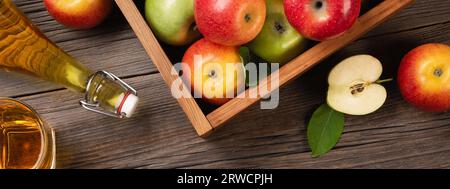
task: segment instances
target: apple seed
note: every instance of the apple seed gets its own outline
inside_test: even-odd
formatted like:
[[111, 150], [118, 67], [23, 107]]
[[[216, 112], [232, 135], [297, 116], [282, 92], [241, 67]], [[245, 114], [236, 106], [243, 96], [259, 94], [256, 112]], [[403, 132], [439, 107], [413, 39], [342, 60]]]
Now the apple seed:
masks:
[[[363, 92], [365, 88], [371, 84], [373, 83], [360, 83], [355, 85], [354, 85], [351, 87], [350, 88], [352, 95], [357, 95], [355, 94], [361, 93]], [[394, 79], [391, 78], [389, 79], [379, 80], [375, 82], [378, 84], [379, 84], [391, 81]]]
[[358, 84], [357, 84], [351, 87], [350, 86], [351, 92], [352, 93], [350, 94], [355, 95], [359, 93], [363, 92], [366, 86], [366, 84], [362, 83]]
[[[351, 87], [350, 86], [351, 92], [352, 95], [356, 95], [358, 93], [362, 93], [364, 91], [365, 87], [366, 87], [371, 84], [373, 83], [359, 83], [361, 84], [357, 84]], [[379, 80], [374, 83], [379, 84], [383, 84], [381, 83], [389, 82], [393, 80], [392, 78], [388, 78], [390, 79]]]

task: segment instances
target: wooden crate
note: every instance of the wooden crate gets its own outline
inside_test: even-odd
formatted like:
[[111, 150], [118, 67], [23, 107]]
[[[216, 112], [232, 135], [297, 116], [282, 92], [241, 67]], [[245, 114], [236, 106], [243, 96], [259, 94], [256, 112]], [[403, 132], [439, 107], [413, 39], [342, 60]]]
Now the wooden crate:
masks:
[[[337, 51], [363, 35], [402, 9], [414, 0], [385, 0], [360, 17], [353, 27], [343, 35], [335, 39], [322, 42], [317, 44], [280, 68], [275, 76], [278, 76], [280, 87], [292, 80], [298, 77], [317, 64]], [[208, 136], [212, 131], [218, 128], [238, 114], [253, 104], [261, 100], [261, 97], [255, 98], [246, 97], [246, 94], [256, 92], [257, 87], [253, 87], [244, 92], [238, 97], [221, 106], [216, 108], [209, 113], [205, 114], [198, 102], [193, 98], [182, 98], [178, 99], [179, 104], [196, 130], [199, 136], [204, 137]], [[179, 77], [171, 74], [173, 65], [163, 48], [156, 38], [133, 0], [114, 0], [121, 10], [148, 54], [160, 72], [167, 85], [171, 88], [173, 81], [174, 83]], [[265, 96], [277, 88], [271, 88], [266, 92], [258, 96]], [[261, 81], [262, 85], [266, 85], [270, 86], [270, 78], [266, 81]], [[143, 1], [138, 2], [143, 3]]]

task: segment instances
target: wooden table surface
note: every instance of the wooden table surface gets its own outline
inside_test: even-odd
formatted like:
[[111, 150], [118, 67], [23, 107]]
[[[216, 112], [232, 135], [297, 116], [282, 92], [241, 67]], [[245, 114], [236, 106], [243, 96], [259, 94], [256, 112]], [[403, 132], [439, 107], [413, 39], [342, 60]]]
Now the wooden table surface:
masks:
[[366, 53], [379, 57], [384, 66], [384, 78], [394, 77], [402, 56], [416, 46], [430, 42], [450, 43], [450, 0], [419, 0], [371, 32], [326, 60], [303, 76], [281, 89], [281, 103], [276, 110], [260, 110], [258, 105], [253, 106], [206, 139], [199, 138], [154, 66], [125, 20], [118, 10], [102, 25], [90, 31], [77, 31], [63, 27], [49, 16], [41, 0], [14, 0], [20, 8], [54, 42], [69, 53], [94, 70], [107, 70], [118, 75], [139, 91], [141, 101], [135, 117], [131, 119], [119, 120], [83, 110], [78, 104], [81, 95], [39, 79], [0, 71], [0, 95], [17, 98], [33, 106], [56, 131], [57, 153], [57, 168], [64, 168], [450, 168], [450, 113], [427, 113], [419, 111], [403, 101], [395, 82], [386, 84], [388, 95], [387, 103], [377, 112], [367, 116], [347, 116], [344, 134], [336, 148], [325, 156], [315, 159], [311, 158], [306, 137], [306, 124], [313, 111], [324, 101], [327, 88], [326, 80], [327, 74], [338, 61], [355, 54]]

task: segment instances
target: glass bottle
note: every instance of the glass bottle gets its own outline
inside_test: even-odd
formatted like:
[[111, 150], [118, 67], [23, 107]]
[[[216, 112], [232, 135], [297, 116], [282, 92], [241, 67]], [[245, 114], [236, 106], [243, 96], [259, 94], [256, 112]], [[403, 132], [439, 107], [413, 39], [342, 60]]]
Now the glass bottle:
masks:
[[23, 13], [17, 9], [14, 3], [10, 0], [0, 0], [0, 68], [6, 69], [12, 71], [24, 72], [62, 85], [74, 91], [85, 93], [85, 98], [79, 102], [85, 108], [92, 111], [116, 117], [130, 117], [135, 110], [138, 99], [136, 91], [117, 77], [105, 71], [94, 72], [89, 69], [80, 63], [57, 46], [41, 33]]

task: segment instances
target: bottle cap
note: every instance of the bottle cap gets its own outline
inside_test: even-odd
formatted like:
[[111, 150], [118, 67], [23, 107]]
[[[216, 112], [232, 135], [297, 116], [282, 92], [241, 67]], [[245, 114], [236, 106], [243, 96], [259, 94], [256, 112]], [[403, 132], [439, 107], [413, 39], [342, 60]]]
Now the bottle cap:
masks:
[[[90, 78], [87, 83], [87, 88], [84, 99], [80, 100], [80, 105], [87, 110], [106, 115], [119, 118], [131, 117], [135, 110], [138, 102], [137, 91], [126, 83], [116, 76], [108, 72], [104, 71], [99, 71], [94, 74]], [[106, 109], [102, 108], [98, 101], [92, 99], [92, 95], [89, 91], [94, 90], [94, 93], [99, 91], [99, 85], [92, 85], [93, 80], [98, 77], [102, 79], [109, 79], [118, 83], [122, 87], [123, 91], [126, 91], [119, 96], [114, 110]]]
[[135, 95], [129, 92], [128, 92], [124, 94], [119, 102], [121, 102], [117, 109], [117, 113], [120, 115], [125, 115], [125, 117], [130, 118], [133, 114], [135, 112], [138, 102], [139, 98]]

